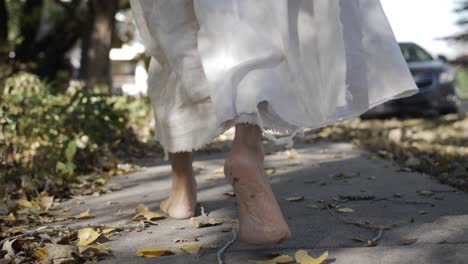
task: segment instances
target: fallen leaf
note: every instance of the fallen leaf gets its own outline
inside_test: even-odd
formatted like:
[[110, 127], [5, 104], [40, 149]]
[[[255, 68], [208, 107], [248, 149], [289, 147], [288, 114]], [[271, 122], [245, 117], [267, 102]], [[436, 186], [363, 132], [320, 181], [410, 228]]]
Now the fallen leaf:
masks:
[[7, 221], [12, 222], [16, 221], [16, 218], [13, 213], [11, 213], [4, 219]]
[[85, 246], [90, 244], [94, 242], [100, 235], [101, 234], [97, 232], [91, 228], [82, 228], [84, 229], [80, 229], [78, 233], [78, 237], [79, 241], [75, 244], [78, 246]]
[[316, 259], [308, 255], [307, 251], [303, 250], [300, 250], [295, 253], [295, 260], [300, 264], [322, 264], [327, 258], [329, 253], [327, 252], [329, 251], [324, 252], [320, 257]]
[[17, 201], [18, 205], [19, 205], [25, 208], [35, 209], [39, 210], [42, 208], [34, 201], [28, 201], [24, 199], [21, 199]]
[[213, 173], [218, 174], [224, 174], [224, 168], [222, 167], [223, 168], [219, 168], [213, 171]]
[[221, 219], [216, 219], [204, 216], [199, 216], [201, 217], [192, 217], [190, 220], [191, 223], [194, 228], [200, 228], [209, 227], [213, 226], [222, 225], [225, 221]]
[[354, 210], [350, 208], [339, 207], [341, 208], [336, 208], [336, 211], [340, 213], [350, 213], [354, 212]]
[[274, 258], [274, 259], [263, 261], [257, 261], [256, 264], [275, 264], [290, 263], [294, 261], [294, 260], [295, 259], [290, 256], [286, 255], [282, 255], [280, 256]]
[[102, 244], [97, 243], [99, 244], [95, 245], [79, 246], [79, 253], [81, 254], [85, 254], [89, 252], [92, 252], [93, 254], [97, 254], [101, 253], [106, 254], [110, 254], [111, 251], [110, 248]]
[[416, 193], [422, 196], [430, 196], [434, 195], [434, 192], [430, 191], [422, 190], [423, 191], [419, 191]]
[[[48, 243], [44, 244], [48, 255], [48, 260], [58, 260], [63, 261], [68, 260], [72, 260], [74, 259], [73, 255], [77, 253], [78, 253], [78, 249], [76, 246], [70, 245], [63, 245]], [[56, 262], [59, 263], [67, 263], [65, 262]]]
[[87, 219], [94, 218], [95, 216], [91, 214], [90, 215], [90, 211], [88, 208], [88, 210], [79, 214], [73, 216], [70, 218], [77, 219]]
[[44, 197], [40, 197], [38, 200], [39, 205], [44, 212], [48, 211], [48, 209], [52, 207], [54, 201], [54, 197], [52, 196], [43, 196]]
[[189, 245], [185, 245], [179, 246], [179, 248], [188, 253], [194, 255], [198, 254], [201, 248], [201, 246], [197, 244], [187, 244]]
[[306, 205], [307, 208], [317, 209], [321, 208], [316, 204], [313, 203], [311, 204]]
[[284, 152], [284, 153], [288, 159], [300, 159], [304, 157], [295, 150], [293, 149], [290, 150], [288, 150]]
[[272, 175], [276, 173], [277, 169], [276, 171], [276, 168], [267, 168], [269, 169], [265, 169], [265, 173], [268, 175]]
[[34, 254], [35, 258], [40, 261], [44, 261], [48, 259], [48, 252], [46, 248], [44, 247], [39, 248], [35, 249]]
[[15, 252], [13, 248], [13, 243], [17, 240], [15, 239], [11, 239], [13, 240], [8, 240], [3, 243], [3, 245], [2, 250], [7, 252], [7, 254], [13, 257], [15, 256]]
[[290, 202], [295, 202], [302, 201], [304, 200], [304, 196], [298, 196], [296, 197], [289, 197], [284, 200], [286, 200]]
[[111, 228], [104, 228], [106, 229], [102, 229], [101, 233], [103, 234], [107, 234], [112, 232], [116, 230], [117, 229]]
[[136, 255], [138, 256], [150, 258], [165, 256], [174, 254], [171, 250], [167, 248], [157, 247], [145, 247], [147, 248], [142, 248], [138, 250], [137, 249]]
[[136, 208], [135, 210], [136, 214], [132, 219], [134, 221], [151, 221], [160, 220], [165, 218], [165, 216], [156, 212], [149, 211], [149, 209], [143, 204], [139, 204]]
[[101, 186], [105, 185], [107, 181], [105, 180], [107, 179], [102, 178], [100, 178], [96, 180], [95, 183], [100, 186]]
[[224, 195], [232, 197], [235, 197], [236, 196], [234, 192], [232, 191], [228, 191], [230, 192], [225, 192]]

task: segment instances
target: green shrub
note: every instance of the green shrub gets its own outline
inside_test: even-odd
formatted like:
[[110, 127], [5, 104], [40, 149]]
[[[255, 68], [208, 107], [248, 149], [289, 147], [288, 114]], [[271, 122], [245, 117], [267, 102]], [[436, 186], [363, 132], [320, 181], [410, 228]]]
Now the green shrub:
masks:
[[19, 73], [6, 80], [4, 86], [0, 88], [0, 126], [0, 179], [14, 186], [20, 186], [24, 181], [24, 177], [28, 178], [36, 190], [43, 190], [48, 185], [59, 186], [61, 190], [66, 190], [67, 183], [72, 182], [76, 174], [90, 172], [105, 162], [105, 158], [109, 156], [112, 149], [123, 143], [137, 140], [128, 125], [128, 114], [124, 108], [115, 106], [117, 99], [105, 95], [92, 93], [84, 89], [82, 84], [78, 82], [72, 82], [65, 94], [53, 95], [50, 88], [36, 76], [28, 73]]

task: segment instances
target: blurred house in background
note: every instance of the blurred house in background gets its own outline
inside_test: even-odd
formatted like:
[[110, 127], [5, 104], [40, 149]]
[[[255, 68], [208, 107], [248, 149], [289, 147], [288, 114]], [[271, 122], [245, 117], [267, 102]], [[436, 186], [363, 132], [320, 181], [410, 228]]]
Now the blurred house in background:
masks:
[[112, 81], [112, 91], [114, 94], [135, 95], [147, 95], [147, 82], [148, 74], [145, 66], [145, 62], [142, 56], [145, 50], [143, 45], [137, 41], [129, 44], [125, 44], [120, 48], [115, 48], [111, 49], [110, 53]]

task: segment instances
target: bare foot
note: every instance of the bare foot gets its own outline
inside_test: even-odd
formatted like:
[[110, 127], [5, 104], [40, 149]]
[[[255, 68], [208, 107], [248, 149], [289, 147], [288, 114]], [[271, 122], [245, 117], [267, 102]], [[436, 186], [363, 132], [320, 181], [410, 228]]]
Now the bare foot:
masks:
[[160, 209], [170, 217], [176, 219], [187, 219], [194, 216], [197, 200], [196, 195], [196, 182], [193, 176], [192, 169], [192, 153], [171, 153], [170, 157], [172, 168], [172, 188], [169, 197], [160, 203]]
[[173, 186], [170, 194], [168, 198], [164, 200], [160, 203], [160, 209], [165, 213], [172, 218], [177, 219], [187, 219], [193, 217], [195, 213], [195, 209], [197, 201], [196, 196], [196, 184], [193, 179], [193, 183], [183, 183], [177, 184], [173, 183]]
[[268, 179], [263, 170], [263, 148], [260, 142], [256, 147], [247, 147], [241, 143], [234, 142], [229, 156], [225, 163], [225, 174], [228, 180], [233, 186], [237, 199], [237, 204], [239, 212], [240, 228], [240, 239], [245, 242], [252, 244], [268, 244], [279, 243], [290, 238], [291, 234], [273, 193]]

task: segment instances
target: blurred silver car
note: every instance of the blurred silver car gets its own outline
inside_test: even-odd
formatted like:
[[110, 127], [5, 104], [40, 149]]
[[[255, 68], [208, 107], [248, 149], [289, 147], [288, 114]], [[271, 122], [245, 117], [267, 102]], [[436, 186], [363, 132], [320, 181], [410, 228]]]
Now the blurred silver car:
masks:
[[364, 118], [369, 118], [385, 116], [411, 116], [416, 115], [421, 116], [432, 116], [441, 114], [458, 113], [460, 109], [461, 102], [458, 90], [458, 83], [456, 77], [456, 71], [444, 61], [433, 57], [421, 47], [413, 43], [400, 43], [400, 47], [407, 62], [410, 70], [419, 89], [418, 93], [410, 97], [390, 101], [374, 108], [369, 111], [362, 116]]

